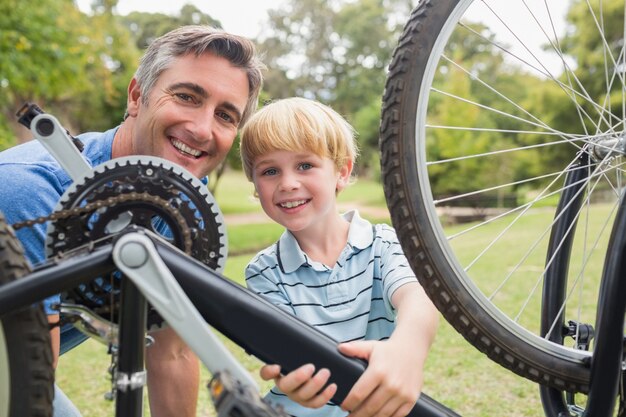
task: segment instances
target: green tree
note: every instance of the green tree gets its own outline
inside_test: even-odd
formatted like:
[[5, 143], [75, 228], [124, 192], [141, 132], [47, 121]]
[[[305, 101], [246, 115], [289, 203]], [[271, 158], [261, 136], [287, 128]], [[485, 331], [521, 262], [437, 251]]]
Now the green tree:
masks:
[[406, 20], [411, 7], [409, 2], [397, 0], [358, 0], [354, 1], [292, 0], [283, 7], [269, 11], [269, 27], [261, 36], [261, 48], [266, 54], [265, 60], [269, 69], [266, 79], [266, 90], [270, 97], [277, 98], [295, 95], [317, 99], [333, 107], [357, 127], [364, 156], [360, 161], [365, 172], [373, 160], [369, 156], [377, 151], [378, 128], [380, 116], [380, 104], [388, 65], [401, 28]]
[[[546, 138], [539, 135], [532, 136], [521, 132], [531, 130], [524, 120], [529, 118], [525, 112], [536, 113], [540, 110], [529, 97], [543, 84], [541, 80], [526, 73], [519, 67], [506, 60], [501, 50], [495, 47], [494, 36], [483, 24], [465, 22], [465, 30], [457, 30], [453, 32], [447, 44], [433, 83], [427, 115], [427, 124], [433, 126], [447, 126], [453, 129], [426, 129], [428, 160], [452, 160], [456, 158], [491, 153], [489, 158], [465, 158], [439, 165], [435, 163], [428, 168], [434, 194], [438, 197], [456, 195], [489, 187], [495, 174], [502, 184], [512, 183], [530, 173], [538, 175], [541, 167], [538, 150], [534, 149], [514, 153], [504, 152], [496, 155], [495, 151], [511, 149], [537, 143]], [[497, 197], [500, 202], [506, 194], [515, 192], [514, 186], [500, 188], [490, 196], [483, 195], [478, 197]], [[473, 36], [478, 32], [483, 36]]]
[[[533, 86], [529, 90], [524, 104], [534, 115], [540, 115], [542, 122], [554, 129], [572, 136], [594, 134], [612, 129], [612, 123], [623, 118], [622, 114], [624, 65], [623, 47], [624, 39], [624, 6], [622, 1], [612, 0], [576, 1], [571, 4], [566, 16], [567, 27], [559, 36], [559, 42], [553, 45], [560, 47], [566, 63], [562, 67], [562, 72], [558, 77], [558, 83], [553, 80], [536, 78], [525, 84]], [[559, 145], [549, 146], [536, 153], [536, 161], [525, 164], [525, 169], [536, 175], [544, 174], [566, 166], [570, 162], [582, 143], [575, 144], [565, 143]], [[536, 134], [527, 136], [527, 144], [540, 144], [549, 140], [544, 135]]]
[[357, 161], [356, 174], [360, 177], [365, 177], [379, 180], [380, 176], [379, 135], [380, 118], [381, 110], [381, 99], [378, 97], [373, 97], [370, 101], [361, 106], [351, 118], [353, 126], [358, 134], [358, 138], [360, 145], [360, 155]]
[[[606, 86], [607, 78], [617, 75], [623, 76], [624, 66], [624, 58], [622, 53], [624, 40], [624, 1], [612, 0], [591, 1], [575, 0], [567, 13], [567, 22], [570, 27], [563, 37], [561, 44], [564, 53], [574, 61], [570, 66], [591, 97], [602, 103], [606, 92]], [[621, 83], [614, 82], [614, 89], [621, 92]], [[621, 108], [621, 96], [619, 102]]]
[[[121, 120], [125, 104], [125, 90], [138, 60], [138, 53], [126, 28], [119, 24], [112, 12], [117, 1], [113, 0], [94, 2], [92, 15], [83, 14], [71, 0], [43, 0], [34, 7], [27, 3], [11, 0], [0, 3], [0, 31], [4, 34], [0, 39], [0, 86], [4, 99], [0, 104], [0, 109], [4, 121], [1, 125], [9, 126], [7, 136], [27, 139], [33, 136], [15, 122], [14, 112], [26, 101], [35, 102], [45, 110], [56, 115], [71, 132], [109, 128]], [[9, 145], [15, 144], [13, 140], [4, 141]]]
[[186, 4], [181, 9], [178, 15], [168, 15], [161, 13], [132, 12], [125, 16], [119, 18], [123, 25], [129, 29], [135, 42], [137, 48], [141, 50], [145, 49], [154, 39], [161, 35], [182, 25], [195, 24], [211, 25], [218, 28], [222, 27], [221, 23], [217, 20], [208, 15], [201, 12], [197, 7], [190, 4]]
[[90, 42], [93, 58], [89, 66], [85, 69], [89, 82], [88, 87], [78, 92], [69, 102], [64, 104], [64, 110], [73, 121], [73, 128], [78, 132], [93, 130], [99, 131], [108, 129], [119, 124], [122, 120], [126, 106], [126, 93], [129, 82], [133, 75], [140, 57], [140, 51], [136, 46], [129, 30], [115, 13], [117, 0], [99, 0], [92, 3], [92, 13], [87, 17], [92, 33], [92, 37]]
[[35, 101], [45, 107], [71, 99], [77, 92], [90, 88], [86, 69], [90, 66], [93, 56], [90, 52], [91, 32], [86, 20], [71, 0], [43, 0], [37, 3], [36, 7], [29, 3], [16, 0], [7, 0], [0, 3], [0, 83], [0, 113], [4, 120], [0, 125], [6, 126], [9, 131], [4, 133], [13, 136], [4, 143], [15, 144], [13, 137], [29, 137], [28, 131], [16, 124], [14, 113], [26, 101]]

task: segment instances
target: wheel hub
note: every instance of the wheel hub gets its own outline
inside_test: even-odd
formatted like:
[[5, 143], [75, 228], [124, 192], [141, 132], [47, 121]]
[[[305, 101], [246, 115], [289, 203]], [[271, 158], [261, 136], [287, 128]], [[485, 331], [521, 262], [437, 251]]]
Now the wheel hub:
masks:
[[620, 132], [616, 134], [609, 134], [601, 136], [595, 139], [590, 147], [590, 152], [592, 159], [596, 162], [600, 162], [617, 157], [626, 155], [626, 132]]

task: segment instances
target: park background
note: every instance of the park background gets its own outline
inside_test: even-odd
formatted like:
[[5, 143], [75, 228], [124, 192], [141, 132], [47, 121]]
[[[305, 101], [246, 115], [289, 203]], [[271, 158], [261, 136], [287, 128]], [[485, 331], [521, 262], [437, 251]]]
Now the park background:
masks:
[[[117, 0], [94, 0], [87, 12], [71, 0], [41, 0], [35, 5], [15, 0], [2, 0], [0, 7], [0, 150], [31, 139], [30, 133], [16, 123], [15, 112], [26, 101], [34, 102], [57, 117], [71, 133], [107, 129], [120, 123], [125, 109], [127, 86], [142, 52], [152, 39], [167, 31], [184, 24], [208, 24], [221, 27], [221, 22], [190, 4], [182, 5], [176, 14], [137, 12], [122, 15], [117, 12]], [[369, 220], [390, 223], [380, 182], [378, 131], [386, 71], [403, 25], [417, 0], [287, 0], [278, 8], [269, 10], [263, 28], [255, 39], [268, 67], [261, 102], [291, 96], [304, 96], [330, 104], [356, 127], [361, 153], [357, 166], [358, 182], [341, 195], [342, 208], [357, 207]], [[442, 319], [438, 335], [427, 363], [425, 392], [464, 416], [542, 416], [537, 386], [516, 376], [494, 364], [467, 343]], [[282, 230], [265, 219], [241, 170], [235, 145], [226, 162], [210, 179], [209, 185], [226, 217], [230, 251], [225, 275], [242, 284], [243, 268], [256, 251], [276, 240]], [[85, 416], [112, 415], [112, 406], [102, 398], [109, 387], [106, 348], [90, 341], [62, 357], [57, 377], [60, 384], [75, 401]], [[529, 97], [542, 95], [543, 99], [532, 102], [545, 117], [567, 126], [569, 121], [564, 110], [550, 104], [550, 94], [539, 81], [524, 84]], [[498, 56], [481, 45], [468, 45], [465, 59], [493, 54], [489, 69], [498, 75]], [[546, 165], [546, 158], [558, 159], [560, 155], [542, 155], [536, 158], [530, 157], [510, 170], [533, 170], [534, 165]], [[475, 116], [453, 108], [441, 108], [440, 119], [471, 119]], [[231, 349], [256, 373], [259, 363], [231, 344]], [[459, 178], [442, 173], [439, 180], [442, 187], [460, 187]], [[214, 415], [207, 394], [204, 389], [199, 415]], [[511, 79], [503, 75], [494, 83], [511, 84]], [[209, 375], [205, 372], [202, 379], [208, 382]]]

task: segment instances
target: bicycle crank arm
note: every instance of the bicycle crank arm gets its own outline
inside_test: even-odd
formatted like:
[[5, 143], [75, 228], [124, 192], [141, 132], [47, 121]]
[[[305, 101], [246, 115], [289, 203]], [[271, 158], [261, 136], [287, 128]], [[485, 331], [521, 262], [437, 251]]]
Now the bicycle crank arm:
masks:
[[198, 311], [191, 302], [157, 252], [154, 243], [146, 234], [139, 232], [125, 234], [115, 242], [112, 255], [115, 263], [123, 274], [134, 283], [144, 296], [176, 332], [198, 356], [213, 375], [227, 370], [242, 384], [252, 387], [258, 392], [259, 388], [255, 381], [247, 371], [232, 355], [211, 330]]
[[59, 163], [72, 179], [75, 183], [91, 173], [92, 168], [85, 158], [82, 154], [82, 143], [77, 139], [72, 137], [69, 133], [54, 116], [43, 112], [40, 108], [35, 105], [25, 105], [18, 113], [20, 123], [30, 129], [34, 136]]
[[[366, 368], [366, 363], [360, 360], [344, 356], [337, 350], [337, 342], [318, 330], [252, 292], [219, 274], [197, 261], [183, 254], [177, 249], [159, 240], [155, 240], [155, 248], [165, 264], [174, 275], [187, 295], [207, 322], [254, 356], [267, 363], [279, 364], [285, 373], [307, 363], [314, 363], [317, 369], [326, 368], [331, 371], [331, 382], [335, 382], [339, 388], [332, 400], [339, 405]], [[423, 393], [409, 416], [436, 417], [455, 417], [459, 415]]]

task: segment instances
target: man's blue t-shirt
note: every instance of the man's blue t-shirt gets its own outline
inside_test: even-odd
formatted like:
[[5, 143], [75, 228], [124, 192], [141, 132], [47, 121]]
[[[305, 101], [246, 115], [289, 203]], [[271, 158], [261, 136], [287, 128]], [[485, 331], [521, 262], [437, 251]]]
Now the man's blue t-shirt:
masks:
[[[66, 189], [71, 185], [72, 180], [49, 152], [35, 139], [28, 142], [0, 152], [0, 210], [10, 224], [49, 215], [53, 212]], [[102, 133], [96, 132], [82, 134], [78, 137], [84, 145], [83, 155], [93, 167], [111, 159], [113, 139], [118, 127]], [[48, 223], [22, 228], [16, 232], [24, 248], [26, 257], [34, 267], [45, 260], [45, 245]], [[85, 340], [85, 336], [71, 325], [61, 328], [61, 354]], [[47, 314], [57, 314], [50, 306], [60, 301], [60, 295], [45, 300], [44, 307]]]

